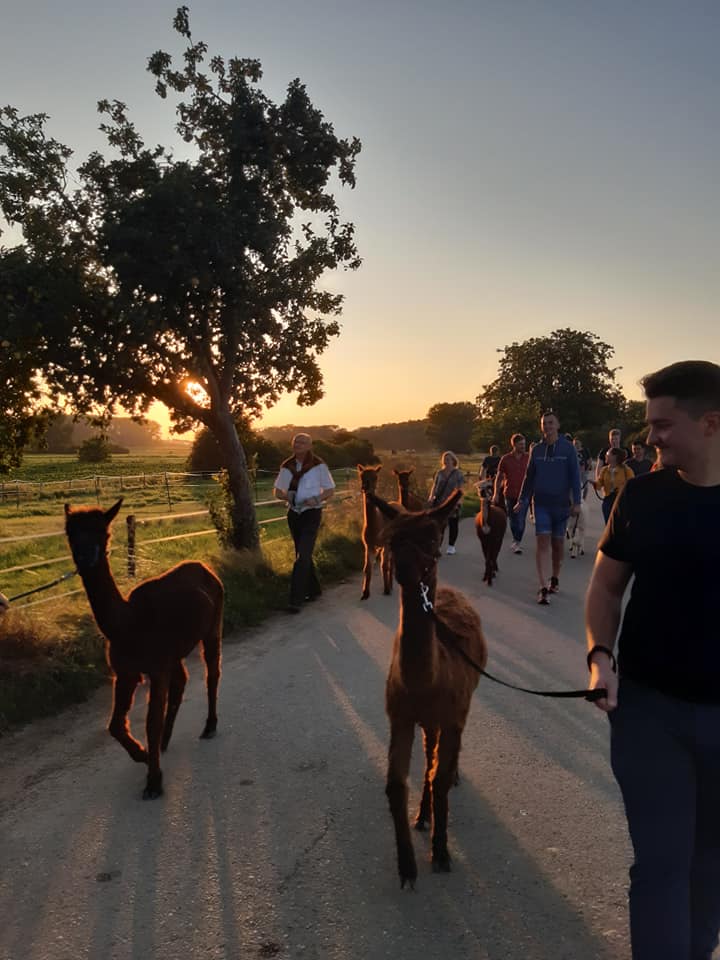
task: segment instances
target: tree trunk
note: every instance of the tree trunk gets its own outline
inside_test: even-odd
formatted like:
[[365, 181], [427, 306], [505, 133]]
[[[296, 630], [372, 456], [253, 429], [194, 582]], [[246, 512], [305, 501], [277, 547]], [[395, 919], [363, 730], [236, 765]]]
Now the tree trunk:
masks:
[[259, 530], [257, 522], [254, 501], [254, 492], [250, 482], [246, 457], [231, 414], [229, 410], [216, 415], [212, 431], [219, 445], [222, 455], [223, 463], [228, 474], [229, 487], [232, 500], [230, 544], [234, 549], [246, 549], [255, 551], [259, 549]]

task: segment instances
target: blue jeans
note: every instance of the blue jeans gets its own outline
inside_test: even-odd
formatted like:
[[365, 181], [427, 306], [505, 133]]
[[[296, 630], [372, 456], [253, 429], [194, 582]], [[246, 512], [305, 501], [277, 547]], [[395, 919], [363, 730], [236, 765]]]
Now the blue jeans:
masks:
[[606, 524], [608, 522], [612, 508], [616, 498], [616, 493], [613, 492], [603, 498], [601, 505], [603, 516]]
[[698, 705], [673, 698], [626, 680], [621, 680], [618, 707], [610, 713], [612, 768], [622, 793], [635, 859], [630, 871], [630, 920], [633, 960], [709, 960], [718, 941], [720, 925], [720, 705]]
[[524, 534], [526, 522], [527, 510], [527, 506], [516, 514], [512, 511], [517, 503], [517, 498], [505, 496], [505, 506], [511, 532], [512, 538], [516, 543], [520, 543]]

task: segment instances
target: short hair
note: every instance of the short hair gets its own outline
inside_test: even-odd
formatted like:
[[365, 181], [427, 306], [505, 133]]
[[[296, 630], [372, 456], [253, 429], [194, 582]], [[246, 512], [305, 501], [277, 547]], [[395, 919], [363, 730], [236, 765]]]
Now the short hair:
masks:
[[613, 456], [618, 460], [618, 465], [622, 465], [625, 461], [627, 456], [626, 451], [622, 448], [611, 448], [608, 452], [607, 456]]
[[520, 433], [515, 433], [510, 437], [510, 442], [511, 446], [515, 446], [519, 441], [526, 439], [524, 435]]
[[499, 447], [496, 445], [491, 445], [489, 451], [490, 455], [496, 455], [499, 451]]
[[705, 413], [712, 411], [720, 411], [720, 365], [707, 361], [682, 361], [663, 368], [642, 378], [640, 382], [648, 399], [653, 399], [664, 396], [673, 397], [677, 407], [683, 410], [694, 419], [698, 419]]
[[608, 435], [609, 437], [614, 435], [621, 436], [621, 430], [618, 428], [612, 428], [611, 430], [610, 428]]
[[642, 447], [644, 450], [646, 447], [646, 445], [644, 441], [640, 439], [636, 439], [632, 441], [632, 447]]
[[441, 456], [441, 464], [444, 463], [445, 456], [450, 456], [453, 460], [456, 468], [459, 464], [459, 460], [457, 456], [454, 452], [450, 450], [445, 450]]
[[306, 440], [312, 444], [312, 437], [307, 433], [302, 432], [294, 435], [292, 439], [292, 444], [294, 445], [296, 441], [301, 439]]
[[550, 416], [554, 417], [559, 424], [560, 422], [558, 414], [554, 410], [549, 409], [544, 411], [541, 415], [541, 421], [545, 418]]

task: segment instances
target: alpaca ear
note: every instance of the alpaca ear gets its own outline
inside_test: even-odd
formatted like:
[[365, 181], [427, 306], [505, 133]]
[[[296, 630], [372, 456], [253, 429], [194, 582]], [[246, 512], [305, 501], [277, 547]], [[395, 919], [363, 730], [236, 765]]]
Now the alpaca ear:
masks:
[[64, 506], [64, 510], [66, 517], [69, 516], [72, 511], [72, 507], [71, 507], [70, 503], [65, 503]]
[[106, 511], [104, 515], [106, 523], [109, 526], [117, 515], [123, 502], [122, 496], [113, 506]]
[[457, 489], [440, 505], [428, 511], [429, 516], [442, 522], [445, 523], [450, 515], [456, 507], [463, 494], [462, 490]]
[[407, 470], [408, 474], [412, 474], [414, 472], [415, 468], [413, 465], [408, 471]]
[[382, 468], [382, 464], [378, 464], [373, 468], [377, 474]]
[[400, 476], [399, 472], [397, 469], [393, 468], [393, 471], [392, 471], [395, 476], [398, 477]]
[[390, 519], [393, 519], [400, 515], [401, 511], [392, 506], [387, 502], [373, 493], [367, 493], [366, 495], [372, 504], [377, 507], [383, 515]]
[[357, 464], [357, 470], [359, 474], [362, 474], [362, 471], [365, 469], [363, 465], [359, 464]]

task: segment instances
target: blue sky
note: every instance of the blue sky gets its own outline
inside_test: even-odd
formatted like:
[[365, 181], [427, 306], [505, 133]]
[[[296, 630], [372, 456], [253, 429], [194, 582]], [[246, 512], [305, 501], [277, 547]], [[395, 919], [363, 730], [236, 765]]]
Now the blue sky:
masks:
[[[340, 135], [362, 139], [357, 189], [338, 194], [344, 216], [355, 221], [363, 267], [356, 273], [332, 277], [328, 285], [347, 294], [342, 335], [322, 358], [327, 396], [312, 409], [298, 408], [291, 396], [267, 413], [265, 423], [338, 423], [348, 427], [423, 416], [435, 402], [472, 399], [496, 374], [499, 347], [565, 326], [592, 331], [615, 347], [620, 383], [630, 397], [640, 397], [637, 381], [644, 373], [680, 358], [720, 359], [717, 312], [720, 294], [718, 169], [720, 165], [720, 2], [493, 0], [436, 3], [254, 0], [240, 3], [206, 1], [189, 5], [193, 35], [208, 42], [211, 53], [256, 57], [263, 62], [265, 91], [280, 99], [287, 83], [297, 75]], [[144, 63], [157, 48], [180, 53], [171, 26], [175, 3], [2, 0], [3, 33], [0, 42], [0, 99], [26, 112], [48, 112], [51, 133], [74, 148], [79, 161], [103, 144], [94, 103], [102, 97], [121, 99], [149, 143], [172, 143], [172, 106], [156, 97]]]

